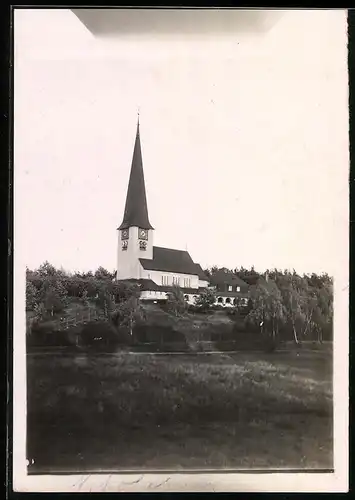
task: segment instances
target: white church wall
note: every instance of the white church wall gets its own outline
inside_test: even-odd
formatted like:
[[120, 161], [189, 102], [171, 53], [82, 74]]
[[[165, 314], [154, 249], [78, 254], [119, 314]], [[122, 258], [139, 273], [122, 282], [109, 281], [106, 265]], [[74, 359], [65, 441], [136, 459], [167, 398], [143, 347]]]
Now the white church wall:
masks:
[[166, 272], [153, 270], [146, 270], [142, 268], [142, 278], [149, 279], [153, 281], [158, 285], [172, 286], [175, 284], [183, 288], [193, 288], [198, 290], [199, 284], [199, 280], [197, 275], [186, 274]]
[[142, 291], [140, 295], [141, 300], [165, 300], [167, 296], [166, 293], [167, 292], [155, 291]]

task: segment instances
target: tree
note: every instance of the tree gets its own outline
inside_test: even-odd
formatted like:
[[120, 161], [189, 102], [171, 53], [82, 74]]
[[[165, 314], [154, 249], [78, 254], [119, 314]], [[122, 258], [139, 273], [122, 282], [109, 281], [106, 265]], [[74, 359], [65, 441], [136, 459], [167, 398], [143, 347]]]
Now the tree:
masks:
[[34, 308], [35, 315], [34, 316], [35, 321], [39, 321], [42, 320], [46, 312], [44, 304], [42, 302], [35, 305]]
[[65, 274], [63, 270], [58, 270], [51, 264], [47, 261], [46, 261], [36, 270], [37, 274], [43, 277], [47, 277], [64, 276]]
[[80, 298], [80, 300], [84, 306], [89, 306], [88, 294], [87, 290], [84, 290], [81, 295]]
[[207, 289], [204, 291], [197, 297], [196, 302], [196, 306], [201, 307], [201, 309], [205, 310], [212, 306], [216, 301], [216, 296], [214, 291], [210, 289]]
[[316, 304], [313, 315], [312, 320], [312, 327], [316, 334], [318, 342], [323, 342], [323, 334], [327, 331], [331, 332], [333, 324], [333, 289], [332, 284], [328, 284], [316, 290]]
[[253, 267], [249, 270], [242, 267], [238, 270], [236, 269], [234, 270], [234, 274], [251, 286], [256, 286], [258, 282], [260, 277], [259, 273], [255, 271], [254, 266], [251, 266]]
[[115, 303], [119, 303], [133, 297], [140, 298], [140, 292], [139, 287], [135, 284], [123, 282], [114, 282], [110, 284], [110, 289], [114, 298]]
[[306, 279], [299, 276], [294, 271], [291, 273], [286, 271], [283, 275], [278, 278], [279, 287], [280, 287], [285, 307], [286, 315], [288, 321], [291, 326], [295, 343], [298, 344], [307, 333], [311, 324], [315, 308], [314, 292], [309, 287]]
[[274, 341], [278, 335], [279, 327], [285, 320], [285, 309], [282, 300], [281, 294], [275, 282], [269, 281], [266, 283], [260, 283], [253, 289], [252, 296], [253, 308], [248, 315], [248, 320], [260, 326], [262, 332], [264, 331], [271, 332]]
[[96, 304], [98, 308], [102, 310], [104, 312], [104, 316], [108, 319], [110, 317], [114, 310], [114, 306], [115, 306], [114, 302], [112, 299], [112, 295], [104, 288], [98, 292], [98, 296], [95, 299]]
[[187, 306], [184, 296], [184, 295], [180, 287], [176, 286], [173, 286], [171, 291], [167, 293], [168, 298], [167, 299], [167, 306], [168, 310], [174, 314], [175, 316], [179, 316], [183, 314], [186, 310]]
[[54, 286], [50, 286], [45, 290], [43, 303], [46, 312], [51, 314], [52, 317], [55, 314], [64, 310], [66, 303], [63, 297], [58, 290]]
[[140, 303], [139, 298], [132, 296], [127, 299], [121, 302], [117, 305], [115, 310], [111, 313], [111, 320], [117, 328], [123, 328], [127, 330], [132, 337], [133, 335], [133, 329], [137, 322], [141, 320], [144, 316], [144, 311]]
[[108, 279], [112, 280], [114, 275], [114, 273], [111, 273], [106, 269], [101, 266], [95, 271], [94, 277], [101, 280], [104, 279]]
[[216, 274], [219, 270], [218, 266], [214, 265], [209, 269], [207, 269], [207, 274], [210, 278], [211, 277]]
[[38, 293], [37, 289], [33, 284], [31, 281], [26, 280], [26, 309], [29, 310], [33, 310], [38, 301]]

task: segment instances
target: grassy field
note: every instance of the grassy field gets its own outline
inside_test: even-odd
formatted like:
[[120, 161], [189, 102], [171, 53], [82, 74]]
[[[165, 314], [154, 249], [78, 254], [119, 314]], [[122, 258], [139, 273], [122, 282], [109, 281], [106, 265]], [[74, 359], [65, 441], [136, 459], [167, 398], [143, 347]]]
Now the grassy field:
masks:
[[332, 468], [332, 379], [331, 352], [285, 353], [278, 352], [270, 354], [252, 353], [197, 355], [76, 355], [28, 355], [28, 458], [34, 458], [33, 472], [74, 470], [78, 471], [120, 469], [247, 468]]

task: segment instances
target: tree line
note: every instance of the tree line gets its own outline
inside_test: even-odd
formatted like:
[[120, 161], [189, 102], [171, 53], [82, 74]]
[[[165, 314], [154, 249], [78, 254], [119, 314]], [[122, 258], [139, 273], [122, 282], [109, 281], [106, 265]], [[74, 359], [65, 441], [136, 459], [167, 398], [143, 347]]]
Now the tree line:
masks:
[[33, 321], [37, 323], [56, 317], [64, 312], [71, 303], [80, 303], [84, 306], [92, 305], [104, 312], [105, 317], [117, 326], [125, 327], [131, 334], [135, 321], [144, 314], [139, 301], [139, 288], [134, 284], [122, 282], [114, 280], [115, 274], [108, 271], [100, 266], [95, 272], [79, 273], [69, 273], [61, 269], [57, 269], [47, 261], [35, 270], [26, 269], [26, 311], [32, 311]]
[[[274, 338], [292, 338], [297, 343], [304, 340], [331, 340], [333, 327], [333, 279], [326, 273], [319, 275], [314, 273], [299, 275], [296, 271], [272, 269], [260, 274], [254, 268], [248, 269], [242, 268], [230, 269], [222, 268], [225, 272], [237, 276], [248, 284], [250, 288], [250, 294], [246, 322], [253, 327], [259, 327], [261, 332], [267, 332]], [[221, 269], [215, 266], [204, 271], [210, 278]]]
[[[293, 340], [297, 343], [307, 340], [332, 340], [333, 314], [333, 279], [326, 274], [318, 275], [314, 273], [300, 275], [293, 271], [272, 269], [260, 274], [254, 268], [246, 269], [242, 267], [234, 269], [221, 268], [226, 272], [237, 276], [249, 285], [249, 299], [247, 308], [240, 303], [228, 310], [228, 314], [235, 314], [237, 318], [243, 322], [243, 328], [269, 335], [276, 340]], [[26, 269], [26, 310], [31, 311], [35, 321], [39, 322], [46, 318], [50, 318], [62, 313], [72, 301], [86, 305], [93, 304], [104, 312], [107, 317], [117, 326], [123, 327], [131, 333], [136, 322], [145, 315], [139, 300], [139, 289], [136, 285], [115, 280], [116, 274], [100, 267], [94, 272], [78, 273], [69, 273], [62, 269], [58, 269], [46, 261], [36, 270]], [[176, 315], [184, 314], [188, 309], [192, 312], [204, 312], [215, 306], [216, 294], [212, 289], [208, 289], [199, 295], [195, 306], [188, 308], [180, 287], [175, 287], [168, 296], [167, 309]], [[222, 269], [214, 266], [204, 271], [210, 278]]]

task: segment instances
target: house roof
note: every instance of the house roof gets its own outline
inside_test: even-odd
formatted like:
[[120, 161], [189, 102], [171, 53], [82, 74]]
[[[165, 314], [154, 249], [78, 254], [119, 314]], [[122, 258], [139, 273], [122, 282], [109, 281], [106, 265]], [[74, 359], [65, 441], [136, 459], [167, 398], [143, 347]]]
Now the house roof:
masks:
[[255, 275], [251, 275], [243, 277], [243, 281], [249, 286], [252, 286], [257, 284], [258, 282], [259, 284], [260, 276], [256, 274]]
[[130, 227], [135, 226], [145, 229], [153, 229], [149, 221], [148, 214], [146, 194], [143, 167], [139, 129], [139, 122], [138, 122], [135, 142], [130, 175], [128, 187], [125, 207], [123, 220], [118, 229], [126, 229]]
[[198, 276], [200, 280], [207, 281], [209, 281], [209, 277], [205, 274], [200, 264], [195, 264], [197, 271]]
[[239, 286], [242, 288], [248, 288], [249, 285], [244, 281], [240, 278], [234, 274], [230, 272], [226, 272], [223, 270], [219, 270], [211, 276], [210, 281], [212, 285], [219, 285], [226, 284], [230, 285]]
[[196, 266], [188, 252], [183, 250], [179, 250], [153, 246], [153, 259], [145, 259], [143, 258], [139, 259], [144, 269], [149, 270], [153, 270], [177, 273], [184, 274], [197, 275], [198, 273]]

